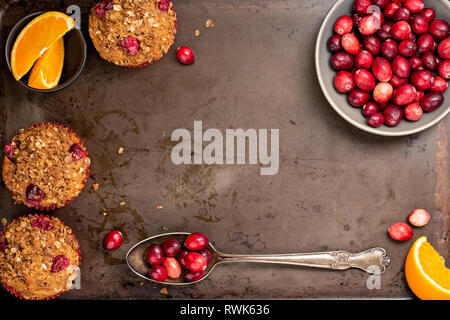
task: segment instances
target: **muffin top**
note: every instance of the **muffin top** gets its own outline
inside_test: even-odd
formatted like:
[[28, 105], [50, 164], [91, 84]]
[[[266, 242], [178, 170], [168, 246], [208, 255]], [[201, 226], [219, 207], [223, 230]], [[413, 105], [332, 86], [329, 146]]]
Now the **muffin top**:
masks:
[[84, 185], [90, 163], [90, 159], [85, 147], [75, 133], [61, 125], [49, 123], [44, 123], [25, 129], [21, 129], [18, 134], [13, 138], [11, 143], [5, 146], [5, 154], [2, 173], [5, 184], [12, 193], [14, 200], [19, 203], [23, 203], [30, 207], [41, 208], [54, 208], [63, 206], [79, 194]]
[[29, 215], [18, 218], [11, 222], [0, 236], [0, 279], [12, 293], [16, 293], [27, 299], [42, 299], [49, 298], [69, 289], [76, 277], [79, 261], [79, 245], [70, 228], [64, 225], [58, 218], [45, 216]]
[[103, 0], [92, 8], [89, 17], [89, 33], [94, 44], [101, 57], [120, 66], [136, 66], [155, 61], [159, 59], [167, 52], [174, 41], [176, 30], [176, 15], [170, 0]]

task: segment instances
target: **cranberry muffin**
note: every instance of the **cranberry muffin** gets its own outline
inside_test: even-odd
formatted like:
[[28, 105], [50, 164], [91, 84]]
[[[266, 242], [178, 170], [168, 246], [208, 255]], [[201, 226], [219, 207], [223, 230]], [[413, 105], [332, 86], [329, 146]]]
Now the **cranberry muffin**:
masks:
[[136, 67], [157, 61], [166, 53], [174, 42], [176, 30], [176, 15], [171, 0], [103, 0], [92, 7], [89, 17], [89, 33], [93, 43], [100, 56], [106, 60], [120, 66]]
[[22, 130], [13, 138], [11, 143], [4, 147], [5, 155], [2, 168], [2, 174], [6, 187], [10, 190], [15, 201], [37, 209], [48, 210], [64, 206], [78, 196], [83, 188], [89, 172], [90, 159], [83, 143], [78, 136], [69, 129], [61, 125], [52, 123], [41, 123]]
[[80, 262], [80, 253], [78, 243], [71, 229], [57, 218], [35, 214], [20, 217], [9, 224], [0, 235], [0, 278], [5, 287], [13, 294], [20, 298], [40, 300], [53, 298], [70, 289], [76, 277]]

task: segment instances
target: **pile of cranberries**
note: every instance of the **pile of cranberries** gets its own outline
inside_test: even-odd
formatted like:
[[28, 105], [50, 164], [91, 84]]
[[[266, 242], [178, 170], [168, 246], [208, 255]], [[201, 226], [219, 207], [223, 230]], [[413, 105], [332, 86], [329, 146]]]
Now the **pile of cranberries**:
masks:
[[334, 85], [337, 91], [348, 94], [348, 102], [354, 107], [362, 108], [362, 113], [368, 120], [368, 124], [373, 127], [378, 127], [384, 124], [394, 128], [405, 118], [411, 121], [417, 121], [422, 117], [423, 111], [430, 112], [441, 106], [444, 100], [443, 93], [449, 88], [446, 80], [450, 79], [450, 28], [448, 23], [441, 19], [436, 19], [436, 12], [430, 8], [425, 8], [422, 0], [354, 0], [352, 17], [345, 15], [338, 18], [334, 25], [335, 34], [330, 37], [327, 44], [328, 48], [332, 53], [331, 66], [338, 71], [334, 80]]
[[209, 242], [208, 237], [200, 233], [191, 233], [185, 240], [183, 248], [179, 241], [173, 238], [165, 241], [162, 245], [158, 244], [153, 244], [148, 248], [146, 258], [151, 267], [149, 271], [149, 277], [156, 281], [164, 281], [168, 278], [175, 279], [182, 277], [182, 268], [184, 268], [184, 279], [189, 282], [194, 282], [204, 278], [204, 272], [211, 260], [212, 256], [207, 249]]

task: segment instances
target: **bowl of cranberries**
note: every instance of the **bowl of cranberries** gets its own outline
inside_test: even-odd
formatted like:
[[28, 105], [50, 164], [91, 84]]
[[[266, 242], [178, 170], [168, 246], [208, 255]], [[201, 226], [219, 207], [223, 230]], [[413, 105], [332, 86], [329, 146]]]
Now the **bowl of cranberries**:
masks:
[[328, 13], [320, 29], [316, 44], [315, 64], [319, 83], [328, 101], [338, 114], [354, 126], [371, 133], [388, 136], [399, 136], [413, 134], [429, 128], [445, 117], [450, 110], [450, 90], [448, 90], [450, 79], [450, 1], [446, 0], [338, 0]]

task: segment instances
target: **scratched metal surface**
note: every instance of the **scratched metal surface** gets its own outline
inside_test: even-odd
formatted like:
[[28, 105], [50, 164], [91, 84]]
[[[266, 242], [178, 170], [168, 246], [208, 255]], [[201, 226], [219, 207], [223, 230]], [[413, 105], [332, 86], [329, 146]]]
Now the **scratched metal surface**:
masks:
[[[202, 298], [412, 298], [402, 272], [404, 259], [411, 242], [400, 244], [389, 241], [386, 230], [391, 223], [404, 220], [409, 211], [417, 207], [427, 208], [433, 216], [430, 226], [416, 231], [414, 238], [426, 234], [444, 257], [449, 257], [449, 198], [448, 135], [450, 122], [448, 117], [429, 130], [409, 137], [393, 138], [377, 137], [351, 127], [330, 108], [321, 92], [315, 75], [313, 59], [315, 36], [326, 13], [332, 5], [332, 1], [279, 1], [221, 0], [199, 1], [177, 0], [175, 5], [179, 19], [179, 30], [175, 44], [169, 54], [156, 64], [142, 69], [122, 69], [100, 59], [89, 40], [89, 54], [86, 67], [79, 80], [59, 93], [45, 95], [30, 92], [15, 82], [1, 58], [0, 85], [1, 140], [3, 146], [21, 128], [40, 121], [55, 121], [71, 127], [85, 140], [92, 158], [92, 176], [77, 201], [53, 213], [72, 227], [80, 242], [83, 255], [81, 289], [64, 294], [60, 299]], [[218, 267], [209, 279], [192, 287], [168, 288], [169, 295], [160, 294], [161, 287], [141, 282], [124, 263], [124, 254], [136, 241], [161, 232], [164, 225], [171, 231], [197, 231], [207, 233], [219, 250], [235, 253], [288, 253], [338, 249], [357, 251], [373, 246], [385, 246], [392, 259], [392, 264], [381, 279], [381, 290], [367, 290], [366, 283], [367, 275], [357, 270], [338, 272], [291, 267], [242, 264]], [[274, 176], [260, 176], [257, 166], [174, 166], [170, 159], [170, 133], [176, 128], [192, 129], [194, 120], [203, 120], [204, 128], [280, 128], [280, 172]], [[34, 11], [59, 9], [64, 11], [73, 1], [3, 1], [0, 6], [2, 52], [8, 31], [19, 18]], [[30, 212], [25, 206], [13, 204], [8, 190], [2, 185], [0, 189], [1, 216], [11, 219]], [[121, 249], [106, 255], [101, 248], [101, 239], [111, 228], [118, 228], [126, 235]], [[187, 67], [175, 62], [174, 49], [179, 45], [191, 45], [197, 56], [197, 64]], [[87, 11], [94, 1], [78, 1], [83, 13], [83, 26], [86, 37]], [[203, 24], [210, 16], [215, 22], [214, 29], [204, 29]], [[192, 35], [195, 27], [202, 31], [198, 39]], [[1, 298], [11, 298], [5, 291], [0, 289]], [[127, 149], [123, 155], [116, 154], [119, 147]], [[93, 182], [101, 186], [96, 193], [92, 188]]]

